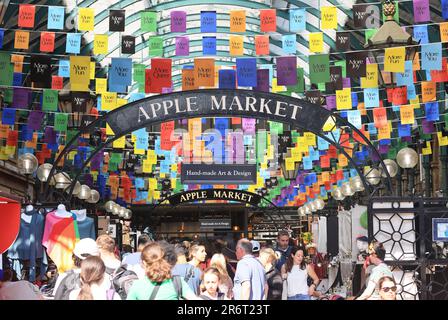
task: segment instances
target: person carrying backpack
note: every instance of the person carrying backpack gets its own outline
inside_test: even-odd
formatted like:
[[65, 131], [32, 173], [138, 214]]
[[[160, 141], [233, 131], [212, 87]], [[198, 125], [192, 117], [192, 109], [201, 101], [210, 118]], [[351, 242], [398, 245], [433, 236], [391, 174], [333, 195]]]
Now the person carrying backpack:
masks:
[[193, 292], [185, 281], [179, 277], [172, 277], [171, 272], [171, 266], [164, 258], [165, 253], [159, 243], [151, 243], [144, 248], [141, 255], [142, 262], [146, 275], [144, 279], [139, 279], [134, 281], [127, 296], [127, 300], [178, 300], [182, 299], [191, 300], [198, 300], [197, 296]]
[[99, 256], [100, 254], [98, 247], [96, 243], [93, 239], [88, 238], [84, 238], [79, 241], [75, 246], [72, 256], [74, 264], [74, 268], [66, 272], [59, 275], [56, 282], [53, 292], [54, 300], [69, 300], [69, 295], [71, 291], [81, 288], [80, 274], [81, 270], [81, 262], [85, 259], [90, 256]]
[[199, 267], [200, 263], [204, 262], [207, 254], [203, 245], [196, 245], [191, 246], [189, 250], [189, 255], [190, 261], [188, 262], [182, 257], [180, 252], [176, 249], [177, 259], [178, 263], [173, 266], [172, 270], [172, 274], [178, 276], [183, 277], [184, 280], [190, 287], [196, 295], [200, 295], [200, 287], [202, 271]]

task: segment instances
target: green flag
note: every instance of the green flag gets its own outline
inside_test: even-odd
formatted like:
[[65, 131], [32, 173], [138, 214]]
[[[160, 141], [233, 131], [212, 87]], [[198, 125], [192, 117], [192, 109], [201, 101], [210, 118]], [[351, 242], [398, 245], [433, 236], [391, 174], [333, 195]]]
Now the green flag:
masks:
[[13, 81], [13, 65], [11, 62], [11, 58], [10, 54], [6, 53], [0, 52], [0, 85], [8, 86], [12, 85]]
[[54, 126], [56, 131], [61, 131], [65, 132], [67, 131], [68, 119], [68, 114], [62, 113], [59, 113], [55, 114]]
[[276, 122], [272, 121], [268, 121], [269, 123], [270, 131], [272, 132], [276, 132], [277, 135], [282, 134], [283, 134], [283, 123]]
[[148, 32], [156, 32], [157, 30], [157, 12], [151, 11], [143, 11], [145, 12], [141, 12], [141, 31]]
[[149, 56], [152, 57], [163, 57], [163, 41], [162, 37], [156, 36], [149, 38], [148, 49], [149, 47]]
[[57, 111], [58, 103], [58, 91], [49, 89], [44, 89], [43, 92], [43, 111]]
[[287, 86], [287, 92], [290, 93], [292, 92], [297, 93], [303, 93], [304, 91], [305, 86], [304, 79], [304, 72], [303, 68], [297, 68], [297, 77], [298, 81], [297, 85], [293, 86]]
[[133, 67], [133, 72], [134, 70], [133, 77], [134, 81], [139, 83], [140, 84], [144, 84], [145, 82], [145, 65], [143, 64], [134, 64]]
[[321, 83], [325, 83], [330, 81], [329, 62], [329, 54], [319, 54], [317, 55], [313, 55], [309, 56], [309, 62], [310, 82], [316, 84]]

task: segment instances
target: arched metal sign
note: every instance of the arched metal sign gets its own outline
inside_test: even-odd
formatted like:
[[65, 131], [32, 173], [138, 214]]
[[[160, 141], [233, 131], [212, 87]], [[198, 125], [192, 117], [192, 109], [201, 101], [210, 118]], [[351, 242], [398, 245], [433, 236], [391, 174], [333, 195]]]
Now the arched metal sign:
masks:
[[[176, 92], [148, 97], [125, 105], [110, 112], [94, 121], [79, 131], [77, 135], [72, 138], [58, 156], [45, 186], [44, 196], [48, 196], [49, 182], [56, 171], [57, 165], [79, 142], [82, 135], [95, 132], [97, 128], [108, 126], [112, 129], [115, 135], [98, 144], [87, 156], [81, 167], [75, 170], [69, 191], [68, 202], [70, 199], [75, 185], [86, 166], [101, 149], [123, 136], [139, 129], [163, 122], [172, 120], [205, 117], [240, 117], [261, 119], [280, 122], [302, 130], [312, 132], [337, 148], [341, 154], [347, 157], [349, 163], [358, 173], [361, 178], [366, 189], [373, 195], [382, 187], [392, 194], [391, 179], [378, 151], [364, 135], [363, 133], [342, 117], [323, 107], [300, 99], [273, 93], [259, 92], [249, 90], [201, 89], [189, 91]], [[383, 178], [379, 184], [379, 177], [370, 177], [363, 172], [367, 165], [371, 170], [378, 169], [382, 172]], [[361, 147], [368, 152], [359, 152]]]

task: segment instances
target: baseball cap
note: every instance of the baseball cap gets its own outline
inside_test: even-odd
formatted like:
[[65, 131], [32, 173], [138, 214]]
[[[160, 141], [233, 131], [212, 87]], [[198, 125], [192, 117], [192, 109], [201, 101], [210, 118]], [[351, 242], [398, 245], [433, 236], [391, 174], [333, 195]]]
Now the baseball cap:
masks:
[[95, 241], [95, 240], [88, 238], [84, 238], [79, 241], [75, 246], [73, 253], [78, 257], [83, 260], [89, 256], [99, 256], [100, 254], [99, 249]]
[[255, 240], [251, 240], [252, 246], [252, 252], [259, 252], [260, 250], [260, 244], [259, 242]]

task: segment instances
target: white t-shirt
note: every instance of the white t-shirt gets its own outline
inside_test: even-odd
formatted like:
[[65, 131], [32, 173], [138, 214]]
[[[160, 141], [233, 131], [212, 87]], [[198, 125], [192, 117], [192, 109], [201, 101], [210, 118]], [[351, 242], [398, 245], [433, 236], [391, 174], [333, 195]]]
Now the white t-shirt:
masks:
[[293, 265], [291, 272], [288, 272], [287, 277], [287, 293], [288, 297], [294, 296], [298, 294], [308, 295], [308, 289], [307, 280], [308, 274], [307, 269], [301, 269], [299, 265]]
[[0, 300], [39, 300], [43, 299], [39, 291], [38, 287], [27, 281], [23, 280], [15, 282], [6, 282], [1, 286], [0, 291]]

